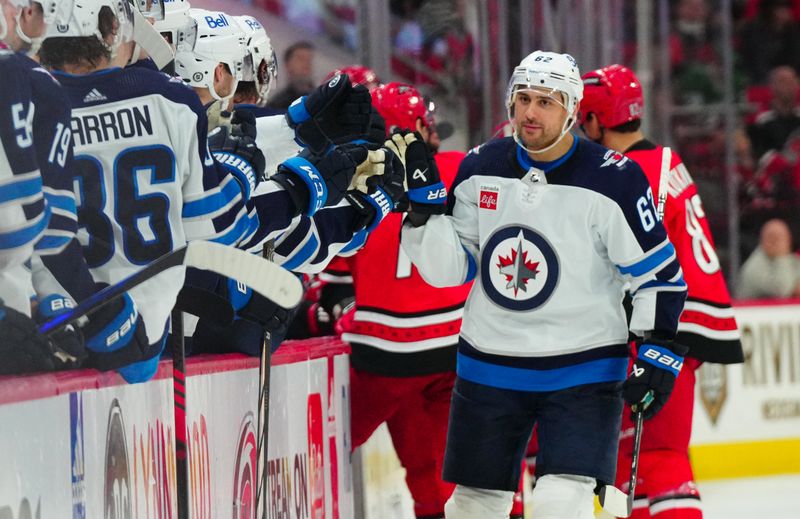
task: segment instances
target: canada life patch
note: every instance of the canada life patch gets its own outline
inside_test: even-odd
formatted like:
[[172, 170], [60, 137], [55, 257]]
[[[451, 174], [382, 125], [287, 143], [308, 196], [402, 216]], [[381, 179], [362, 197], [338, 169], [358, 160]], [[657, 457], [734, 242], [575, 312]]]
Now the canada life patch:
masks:
[[479, 193], [479, 208], [484, 209], [493, 210], [497, 210], [498, 200], [498, 189], [493, 187], [487, 187], [481, 186]]
[[554, 249], [544, 237], [533, 229], [522, 226], [509, 226], [496, 230], [489, 238], [483, 247], [481, 259], [481, 281], [485, 294], [498, 306], [514, 311], [528, 311], [536, 309], [546, 303], [552, 295], [558, 283], [560, 269], [558, 258]]

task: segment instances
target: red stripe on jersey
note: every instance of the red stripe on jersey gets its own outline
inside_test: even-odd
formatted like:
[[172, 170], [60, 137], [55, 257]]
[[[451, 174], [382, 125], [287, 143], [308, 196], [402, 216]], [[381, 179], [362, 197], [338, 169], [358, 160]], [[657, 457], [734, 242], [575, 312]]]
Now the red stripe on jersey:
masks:
[[423, 341], [424, 340], [457, 335], [461, 327], [461, 319], [457, 319], [449, 322], [409, 328], [400, 328], [373, 322], [355, 321], [352, 330], [348, 330], [348, 333], [363, 335], [398, 343]]
[[699, 311], [689, 310], [684, 310], [680, 318], [680, 322], [697, 324], [710, 329], [720, 331], [725, 331], [736, 330], [738, 327], [734, 317], [721, 318], [712, 316]]

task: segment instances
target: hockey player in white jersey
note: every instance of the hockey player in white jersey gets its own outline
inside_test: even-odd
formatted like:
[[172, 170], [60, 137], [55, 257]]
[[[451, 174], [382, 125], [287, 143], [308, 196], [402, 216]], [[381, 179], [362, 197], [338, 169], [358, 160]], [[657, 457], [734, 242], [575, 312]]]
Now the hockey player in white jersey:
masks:
[[[24, 186], [17, 185], [14, 190], [28, 198], [23, 214], [35, 215], [39, 206], [45, 208], [38, 221], [42, 232], [35, 240], [35, 249], [26, 264], [1, 275], [0, 293], [19, 313], [16, 318], [18, 336], [25, 315], [32, 315], [40, 323], [68, 310], [75, 300], [85, 299], [101, 288], [92, 278], [76, 237], [77, 221], [72, 183], [72, 152], [69, 102], [54, 78], [37, 63], [24, 55], [43, 35], [46, 27], [66, 22], [63, 3], [53, 0], [29, 3], [3, 0], [0, 41], [18, 53], [7, 53], [3, 62], [13, 68], [2, 73], [9, 85], [8, 98], [12, 122], [18, 137], [15, 142], [5, 142], [3, 148], [11, 168], [29, 168], [31, 156], [42, 175], [37, 181], [43, 197], [35, 197], [31, 191], [33, 177]], [[42, 341], [31, 321], [26, 333], [15, 340], [0, 340], [12, 350], [3, 352], [4, 367], [14, 372], [71, 368], [79, 366], [113, 369], [139, 358], [146, 345], [143, 329], [138, 329], [136, 307], [127, 294], [93, 314], [78, 330], [68, 327], [57, 332], [46, 341]], [[30, 100], [19, 99], [12, 103], [14, 81], [26, 86], [24, 94]], [[23, 234], [28, 238], [35, 236], [30, 227], [15, 231], [16, 250]], [[133, 324], [111, 344], [107, 340], [119, 330], [122, 323]], [[42, 349], [35, 346], [50, 342], [50, 347]], [[13, 224], [17, 220], [9, 214], [8, 223]], [[11, 309], [6, 310], [6, 319], [11, 320]]]
[[534, 423], [538, 424], [539, 450], [533, 512], [535, 519], [592, 518], [594, 489], [614, 482], [617, 445], [628, 359], [628, 328], [622, 304], [625, 282], [629, 283], [634, 305], [630, 328], [640, 348], [631, 377], [643, 381], [646, 390], [630, 403], [644, 406], [665, 401], [680, 370], [684, 348], [673, 342], [686, 291], [679, 264], [656, 212], [648, 182], [637, 165], [614, 152], [569, 133], [578, 113], [583, 87], [577, 65], [570, 55], [537, 51], [523, 59], [510, 78], [506, 101], [514, 136], [489, 142], [472, 151], [463, 161], [447, 202], [434, 164], [406, 164], [411, 210], [402, 231], [403, 247], [428, 283], [446, 287], [477, 279], [466, 303], [462, 324], [443, 478], [458, 485], [445, 510], [448, 519], [496, 519], [507, 517], [520, 474], [520, 464]]
[[[91, 0], [72, 5], [69, 22], [49, 31], [40, 51], [41, 62], [55, 71], [73, 105], [71, 128], [75, 149], [75, 181], [81, 239], [92, 274], [99, 280], [111, 284], [191, 239], [207, 239], [226, 244], [236, 244], [252, 231], [245, 204], [251, 186], [258, 178], [248, 160], [237, 160], [249, 152], [232, 141], [224, 157], [234, 157], [223, 165], [214, 160], [206, 145], [206, 116], [194, 92], [162, 74], [142, 67], [120, 69], [112, 66], [112, 55], [128, 58], [132, 51], [132, 6], [125, 1]], [[184, 278], [180, 268], [160, 283], [148, 283], [131, 292], [145, 322], [149, 346], [145, 360], [119, 370], [129, 381], [142, 381], [153, 375], [163, 343], [168, 316]], [[275, 206], [288, 210], [288, 196]]]
[[210, 131], [220, 125], [220, 114], [230, 109], [230, 102], [242, 77], [244, 60], [248, 53], [245, 40], [233, 16], [223, 12], [191, 8], [188, 12], [187, 23], [177, 30], [175, 61], [175, 73], [196, 92], [207, 112]]

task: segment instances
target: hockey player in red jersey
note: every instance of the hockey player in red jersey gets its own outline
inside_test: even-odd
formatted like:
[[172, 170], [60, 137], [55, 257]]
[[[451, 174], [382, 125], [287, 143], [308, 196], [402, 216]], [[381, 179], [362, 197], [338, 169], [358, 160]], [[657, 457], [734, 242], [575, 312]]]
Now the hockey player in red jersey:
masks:
[[[418, 518], [436, 518], [444, 516], [444, 505], [455, 486], [442, 480], [442, 468], [451, 392], [455, 376], [456, 350], [464, 302], [469, 291], [468, 285], [444, 289], [434, 288], [425, 282], [400, 247], [399, 240], [403, 214], [392, 213], [372, 232], [363, 249], [345, 261], [352, 277], [352, 287], [347, 285], [342, 260], [332, 267], [325, 278], [328, 282], [321, 297], [322, 305], [328, 307], [354, 293], [356, 309], [350, 322], [344, 325], [343, 339], [352, 345], [351, 394], [353, 447], [363, 444], [381, 423], [386, 422], [399, 458], [407, 472], [406, 480], [415, 503], [415, 513]], [[390, 82], [372, 91], [373, 104], [386, 121], [387, 132], [397, 129], [417, 130], [427, 142], [434, 129], [433, 122], [420, 93], [412, 86]], [[464, 153], [459, 152], [441, 152], [434, 156], [445, 185], [450, 186]]]
[[[641, 85], [633, 72], [622, 65], [611, 65], [583, 75], [584, 96], [581, 106], [580, 122], [587, 137], [624, 155], [640, 164], [649, 181], [655, 200], [661, 200], [662, 190], [667, 190], [663, 220], [670, 240], [673, 244], [688, 288], [688, 297], [678, 327], [677, 342], [690, 348], [685, 360], [685, 368], [677, 379], [672, 396], [660, 413], [646, 423], [642, 439], [633, 517], [637, 519], [698, 519], [702, 517], [699, 493], [695, 484], [688, 454], [694, 399], [695, 371], [703, 361], [727, 364], [743, 362], [743, 355], [739, 333], [730, 302], [730, 297], [720, 266], [698, 191], [688, 171], [677, 154], [647, 140], [640, 130], [643, 102]], [[617, 475], [617, 486], [629, 481], [631, 462], [633, 424], [627, 411], [623, 416]]]

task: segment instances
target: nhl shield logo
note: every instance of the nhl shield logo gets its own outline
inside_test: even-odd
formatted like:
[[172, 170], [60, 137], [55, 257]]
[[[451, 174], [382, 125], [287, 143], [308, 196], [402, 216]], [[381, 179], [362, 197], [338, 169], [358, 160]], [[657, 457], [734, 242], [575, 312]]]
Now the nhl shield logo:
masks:
[[513, 311], [530, 311], [542, 306], [552, 295], [558, 282], [560, 269], [558, 258], [554, 250], [544, 237], [532, 229], [521, 226], [512, 226], [499, 229], [491, 235], [484, 246], [481, 261], [481, 283], [486, 294], [497, 305]]

